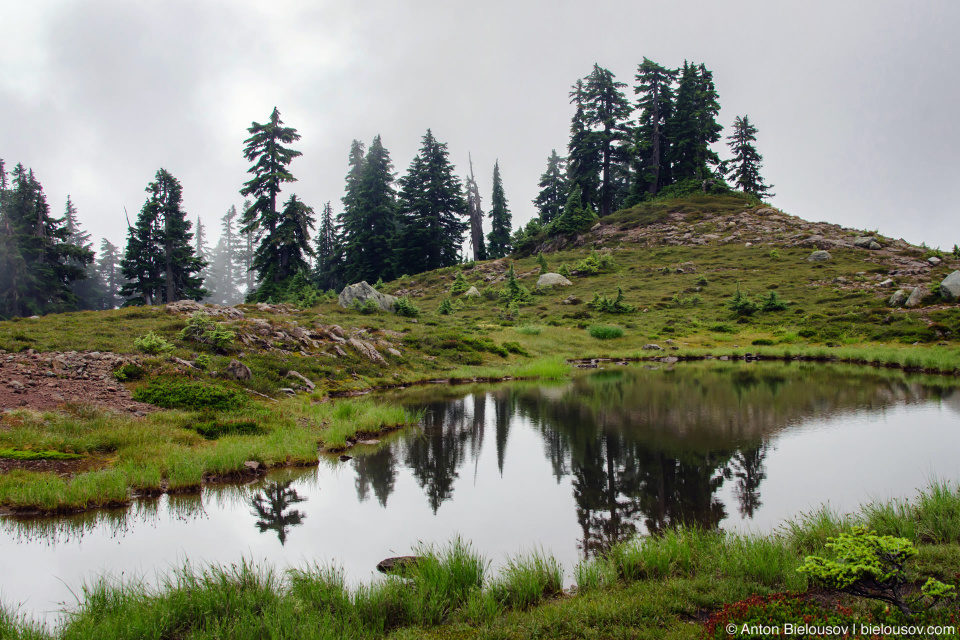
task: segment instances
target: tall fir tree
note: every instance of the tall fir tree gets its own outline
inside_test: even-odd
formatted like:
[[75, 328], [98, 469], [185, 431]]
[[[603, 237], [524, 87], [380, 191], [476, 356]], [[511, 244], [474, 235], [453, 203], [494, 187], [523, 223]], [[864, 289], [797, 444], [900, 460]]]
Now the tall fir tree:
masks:
[[733, 158], [722, 164], [722, 172], [728, 175], [736, 188], [746, 193], [762, 198], [770, 197], [776, 195], [770, 192], [773, 186], [765, 184], [760, 173], [763, 157], [756, 150], [753, 144], [756, 140], [757, 129], [745, 115], [742, 119], [739, 115], [735, 118], [732, 134], [727, 137], [728, 145], [733, 153]]
[[355, 140], [351, 152], [351, 167], [347, 177], [346, 193], [343, 199], [344, 211], [341, 217], [341, 243], [343, 255], [341, 270], [344, 285], [361, 281], [374, 282], [381, 278], [390, 280], [394, 274], [393, 249], [397, 232], [397, 204], [392, 161], [378, 134], [360, 163], [357, 159], [357, 150], [362, 151], [363, 146]]
[[495, 259], [506, 257], [511, 251], [511, 241], [512, 217], [508, 208], [499, 168], [498, 160], [494, 167], [490, 214], [491, 224], [491, 231], [488, 235], [488, 258]]
[[118, 308], [124, 301], [120, 294], [120, 290], [125, 282], [121, 270], [121, 255], [118, 247], [109, 242], [106, 238], [102, 238], [96, 264], [97, 278], [101, 295], [95, 308], [102, 310]]
[[[206, 286], [211, 280], [211, 266], [213, 259], [212, 252], [208, 241], [206, 228], [202, 223], [200, 216], [198, 214], [197, 218], [194, 237], [195, 247], [195, 256], [205, 263], [203, 268], [198, 275]], [[208, 295], [210, 292], [210, 287], [207, 285]]]
[[257, 283], [262, 283], [268, 271], [271, 278], [286, 271], [285, 267], [276, 263], [281, 257], [269, 255], [265, 247], [267, 236], [277, 240], [277, 227], [282, 217], [278, 208], [278, 200], [283, 184], [297, 181], [288, 169], [289, 164], [302, 153], [287, 146], [299, 140], [300, 136], [293, 127], [285, 127], [276, 106], [266, 124], [253, 122], [247, 131], [251, 136], [245, 140], [244, 157], [253, 165], [248, 170], [253, 176], [240, 191], [241, 195], [254, 198], [252, 204], [243, 211], [241, 233], [254, 233], [257, 244], [253, 261], [253, 267], [257, 274]]
[[[239, 268], [242, 274], [242, 284], [245, 292], [251, 292], [255, 285], [255, 273], [253, 269], [253, 262], [257, 238], [257, 233], [253, 230], [245, 230], [242, 228], [237, 231], [240, 237]], [[248, 211], [253, 204], [248, 200], [244, 200], [243, 207], [243, 211]]]
[[204, 261], [196, 256], [192, 244], [191, 224], [182, 208], [182, 188], [178, 180], [161, 168], [146, 189], [148, 197], [138, 217], [136, 225], [128, 228], [128, 240], [124, 258], [121, 263], [123, 275], [127, 282], [121, 289], [121, 294], [129, 298], [125, 305], [146, 305], [175, 302], [182, 299], [200, 300], [206, 295], [199, 273], [205, 265]]
[[324, 206], [316, 239], [314, 274], [313, 279], [319, 288], [325, 290], [336, 289], [338, 284], [337, 280], [340, 252], [339, 241], [331, 205], [328, 201]]
[[635, 79], [638, 83], [633, 92], [638, 95], [637, 108], [641, 111], [635, 133], [635, 176], [633, 186], [634, 200], [639, 201], [643, 195], [652, 196], [671, 182], [669, 161], [669, 140], [666, 134], [666, 125], [671, 116], [674, 100], [673, 84], [678, 72], [664, 67], [645, 57], [643, 63], [639, 65]]
[[562, 213], [568, 194], [568, 186], [564, 168], [565, 161], [553, 149], [548, 159], [546, 171], [541, 175], [538, 185], [541, 190], [533, 202], [539, 213], [539, 218], [542, 223], [546, 224], [557, 218]]
[[413, 274], [457, 264], [464, 233], [468, 225], [463, 219], [467, 212], [467, 205], [462, 193], [462, 187], [448, 159], [447, 144], [437, 142], [429, 128], [422, 140], [421, 149], [410, 165], [407, 174], [399, 180], [401, 189], [398, 200], [401, 230], [395, 254], [397, 258], [397, 274]]
[[722, 128], [716, 121], [720, 106], [712, 75], [703, 64], [698, 65], [685, 62], [681, 71], [674, 110], [666, 126], [671, 143], [670, 154], [673, 180], [678, 181], [691, 179], [704, 180], [713, 173], [711, 166], [719, 165], [719, 157], [709, 146], [720, 139]]
[[[85, 278], [72, 282], [71, 289], [77, 299], [77, 304], [80, 309], [89, 310], [97, 309], [104, 294], [92, 263], [86, 264], [72, 257], [69, 261], [72, 265], [82, 269]], [[76, 207], [68, 194], [63, 219], [68, 232], [66, 242], [72, 245], [93, 253], [90, 233], [81, 228]]]
[[599, 165], [600, 175], [600, 189], [597, 202], [598, 212], [601, 217], [607, 216], [615, 210], [624, 196], [628, 174], [626, 164], [629, 158], [627, 149], [630, 138], [628, 123], [633, 108], [623, 93], [625, 83], [614, 81], [615, 75], [595, 64], [592, 72], [586, 79], [583, 90], [583, 115], [585, 125], [592, 130], [594, 152], [600, 156], [593, 163]]
[[551, 223], [551, 233], [560, 234], [574, 234], [580, 232], [594, 224], [599, 219], [589, 206], [585, 206], [582, 201], [579, 186], [573, 186], [565, 204], [564, 209], [560, 216]]
[[580, 79], [575, 84], [570, 93], [570, 103], [576, 105], [575, 113], [571, 121], [567, 165], [568, 193], [575, 187], [579, 188], [582, 200], [595, 206], [599, 199], [601, 170], [602, 166], [597, 137], [587, 124], [586, 103], [587, 98], [584, 80]]
[[94, 259], [90, 249], [67, 242], [70, 236], [65, 220], [51, 217], [49, 207], [41, 185], [34, 175], [20, 164], [15, 167], [8, 188], [7, 173], [0, 162], [0, 316], [7, 317], [39, 314], [69, 310], [76, 307], [77, 299], [71, 290], [71, 284], [85, 277], [85, 267]]

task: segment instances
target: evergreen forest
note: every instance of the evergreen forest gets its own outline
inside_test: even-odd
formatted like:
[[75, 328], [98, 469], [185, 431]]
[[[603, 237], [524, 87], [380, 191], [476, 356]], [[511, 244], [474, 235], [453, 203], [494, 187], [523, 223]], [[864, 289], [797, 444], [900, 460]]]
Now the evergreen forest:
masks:
[[515, 229], [498, 159], [492, 168], [492, 189], [486, 214], [471, 159], [468, 174], [458, 174], [447, 147], [429, 128], [422, 136], [419, 151], [400, 176], [381, 137], [350, 144], [344, 190], [336, 214], [331, 200], [314, 207], [292, 191], [299, 133], [283, 122], [277, 107], [264, 122], [252, 122], [241, 153], [249, 164], [247, 180], [238, 179], [242, 206], [230, 205], [220, 219], [218, 240], [210, 246], [210, 229], [183, 209], [183, 184], [162, 167], [145, 187], [145, 200], [134, 220], [128, 213], [126, 247], [117, 247], [104, 237], [96, 248], [89, 233], [82, 228], [76, 204], [68, 197], [61, 217], [52, 213], [38, 176], [19, 163], [10, 172], [0, 158], [0, 318], [167, 303], [187, 299], [227, 305], [244, 301], [309, 303], [358, 281], [380, 282], [473, 260], [495, 259], [533, 252], [552, 237], [576, 235], [614, 212], [649, 200], [698, 192], [740, 191], [760, 199], [773, 195], [761, 174], [762, 158], [755, 146], [758, 131], [747, 115], [736, 116], [726, 142], [728, 157], [722, 159], [715, 146], [723, 140], [718, 91], [706, 65], [686, 62], [672, 70], [645, 58], [637, 68], [632, 88], [598, 65], [572, 85], [569, 95], [572, 114], [565, 156], [552, 149], [533, 204], [538, 214], [525, 225]]

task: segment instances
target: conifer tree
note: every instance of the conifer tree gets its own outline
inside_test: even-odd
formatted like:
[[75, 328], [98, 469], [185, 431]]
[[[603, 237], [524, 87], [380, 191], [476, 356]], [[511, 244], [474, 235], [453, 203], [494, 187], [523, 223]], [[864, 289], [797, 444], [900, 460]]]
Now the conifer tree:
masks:
[[340, 250], [331, 203], [327, 202], [324, 206], [316, 242], [314, 275], [313, 280], [319, 288], [325, 290], [338, 288], [337, 275]]
[[668, 134], [671, 141], [670, 152], [673, 181], [690, 179], [703, 180], [712, 174], [711, 166], [719, 165], [719, 157], [709, 146], [719, 140], [722, 127], [715, 121], [720, 108], [711, 73], [702, 65], [690, 64], [685, 61], [681, 72], [674, 110], [667, 124]]
[[18, 164], [14, 169], [8, 189], [5, 167], [0, 166], [0, 315], [7, 317], [38, 314], [74, 309], [77, 300], [71, 289], [72, 283], [85, 277], [84, 268], [94, 258], [89, 248], [80, 247], [67, 242], [70, 234], [63, 219], [52, 218], [42, 187], [32, 172]]
[[123, 299], [120, 295], [120, 289], [125, 282], [122, 275], [120, 262], [122, 257], [118, 248], [106, 239], [102, 238], [98, 257], [96, 263], [96, 271], [99, 284], [98, 289], [101, 293], [95, 308], [102, 310], [117, 308], [123, 303]]
[[[100, 300], [104, 294], [100, 289], [100, 283], [91, 264], [86, 264], [72, 257], [68, 262], [82, 270], [84, 274], [83, 278], [72, 283], [71, 290], [77, 298], [77, 304], [80, 309], [90, 310], [97, 309]], [[67, 243], [93, 253], [90, 233], [83, 230], [80, 225], [76, 207], [68, 194], [63, 221], [68, 232]]]
[[351, 153], [351, 168], [347, 178], [347, 186], [341, 223], [343, 261], [341, 269], [345, 283], [350, 284], [361, 281], [374, 282], [382, 278], [389, 279], [393, 277], [394, 262], [393, 247], [397, 231], [397, 208], [393, 168], [389, 153], [378, 135], [374, 139], [368, 151], [359, 164], [355, 160], [355, 150], [364, 148], [355, 141]]
[[571, 123], [567, 165], [568, 181], [568, 195], [575, 185], [580, 189], [582, 200], [595, 205], [599, 200], [601, 165], [598, 141], [597, 137], [587, 124], [586, 107], [586, 93], [584, 79], [579, 79], [570, 92], [570, 103], [577, 105]]
[[666, 133], [666, 125], [672, 113], [674, 98], [673, 83], [676, 79], [677, 71], [668, 69], [646, 58], [639, 66], [635, 79], [638, 84], [633, 92], [640, 96], [636, 104], [641, 112], [636, 133], [636, 169], [637, 175], [634, 182], [634, 194], [638, 195], [644, 192], [651, 196], [670, 183], [670, 168], [667, 159], [669, 155], [669, 145]]
[[585, 207], [582, 202], [579, 187], [574, 186], [565, 204], [564, 211], [552, 224], [551, 233], [560, 234], [571, 234], [580, 232], [596, 223], [598, 217], [589, 206]]
[[[272, 238], [271, 242], [278, 242], [277, 228], [284, 216], [278, 211], [277, 204], [283, 183], [296, 182], [287, 166], [302, 153], [287, 146], [301, 138], [296, 129], [284, 126], [276, 106], [266, 124], [253, 122], [248, 130], [250, 137], [245, 142], [244, 157], [254, 165], [247, 171], [253, 175], [240, 191], [241, 195], [255, 198], [252, 203], [243, 213], [241, 233], [255, 233], [254, 240], [257, 244], [254, 250], [253, 268], [257, 273], [258, 283], [262, 283], [266, 274], [270, 274], [272, 284], [276, 286], [275, 275], [288, 272], [286, 266], [275, 263], [282, 257], [270, 254], [265, 247], [268, 243], [267, 237]], [[303, 204], [294, 199], [294, 203]]]
[[539, 214], [540, 221], [545, 224], [551, 222], [562, 213], [568, 194], [568, 186], [564, 170], [564, 161], [553, 149], [549, 158], [546, 170], [541, 176], [538, 185], [541, 190], [534, 202]]
[[195, 256], [205, 263], [204, 268], [200, 271], [199, 276], [208, 289], [208, 297], [210, 294], [211, 266], [213, 259], [212, 251], [207, 240], [207, 236], [206, 229], [203, 225], [200, 217], [198, 214], [196, 225], [196, 231], [194, 235], [195, 247]]
[[266, 232], [256, 251], [253, 263], [260, 285], [255, 293], [247, 295], [247, 300], [253, 302], [265, 301], [280, 296], [295, 276], [305, 277], [309, 274], [308, 256], [313, 256], [313, 250], [310, 245], [310, 231], [314, 226], [312, 209], [297, 198], [295, 193], [286, 201], [272, 229]]
[[734, 132], [727, 138], [728, 144], [734, 155], [733, 159], [723, 163], [723, 172], [729, 176], [737, 189], [761, 198], [769, 197], [774, 195], [770, 191], [773, 185], [765, 185], [760, 172], [763, 157], [756, 150], [753, 144], [756, 140], [757, 128], [749, 122], [748, 116], [742, 117], [736, 116], [734, 123]]
[[[252, 230], [245, 231], [242, 227], [238, 232], [240, 237], [239, 268], [243, 276], [241, 281], [245, 291], [250, 293], [253, 289], [255, 284], [255, 274], [253, 270], [253, 263], [256, 241], [256, 232]], [[243, 204], [243, 211], [249, 210], [251, 206], [250, 200], [245, 200]]]
[[401, 187], [398, 203], [402, 229], [396, 251], [398, 273], [412, 274], [454, 265], [459, 262], [459, 251], [467, 225], [463, 219], [467, 211], [461, 185], [448, 158], [447, 144], [436, 141], [429, 128], [422, 140], [421, 150], [411, 163], [407, 173], [399, 182]]
[[601, 217], [607, 216], [614, 211], [618, 202], [618, 182], [625, 173], [625, 163], [628, 158], [626, 148], [629, 137], [627, 122], [632, 112], [632, 108], [622, 91], [626, 84], [615, 80], [611, 72], [595, 64], [592, 72], [586, 79], [583, 90], [583, 115], [586, 126], [592, 129], [592, 135], [595, 141], [593, 148], [599, 157], [594, 162], [600, 166], [600, 190], [597, 203]]
[[494, 168], [490, 215], [491, 223], [491, 231], [488, 235], [488, 254], [491, 259], [497, 259], [509, 255], [511, 248], [510, 240], [512, 225], [512, 218], [507, 205], [498, 163], [497, 161]]
[[182, 209], [182, 186], [167, 170], [159, 169], [154, 182], [149, 183], [146, 190], [149, 195], [138, 217], [136, 225], [128, 229], [128, 243], [121, 266], [123, 275], [128, 281], [121, 289], [121, 294], [129, 298], [124, 305], [133, 305], [169, 303], [184, 299], [200, 300], [207, 294], [198, 275], [206, 263], [196, 256], [191, 242], [193, 235], [190, 231], [191, 225]]

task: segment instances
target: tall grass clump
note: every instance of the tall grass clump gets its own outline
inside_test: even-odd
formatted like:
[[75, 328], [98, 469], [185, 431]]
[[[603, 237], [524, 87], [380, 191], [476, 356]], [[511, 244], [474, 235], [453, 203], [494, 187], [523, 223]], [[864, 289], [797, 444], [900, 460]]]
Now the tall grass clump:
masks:
[[530, 324], [520, 326], [515, 329], [518, 333], [525, 335], [540, 335], [542, 331], [542, 327], [535, 325], [528, 325]]
[[463, 606], [474, 592], [482, 588], [488, 563], [477, 553], [473, 550], [471, 545], [457, 536], [447, 547], [438, 551], [431, 547], [420, 547], [415, 550], [418, 560], [406, 575], [414, 582], [414, 617], [417, 623], [431, 625], [438, 624], [447, 618], [449, 614]]
[[591, 337], [601, 340], [615, 339], [623, 337], [624, 333], [622, 329], [618, 327], [607, 326], [603, 325], [593, 325], [589, 327], [588, 331]]
[[321, 437], [324, 446], [331, 451], [346, 446], [347, 439], [366, 434], [375, 434], [387, 429], [418, 422], [421, 416], [418, 412], [387, 404], [377, 403], [368, 398], [342, 400], [332, 403], [307, 408], [306, 412], [309, 417], [323, 425]]
[[563, 570], [559, 562], [551, 555], [546, 555], [542, 550], [511, 559], [498, 577], [490, 586], [490, 595], [501, 606], [518, 609], [525, 609], [535, 605], [548, 598], [562, 593]]
[[513, 375], [519, 378], [562, 379], [568, 377], [571, 371], [571, 366], [565, 362], [562, 358], [541, 358], [519, 366], [513, 371]]
[[916, 507], [916, 515], [918, 523], [918, 537], [920, 541], [939, 544], [960, 543], [960, 483], [952, 483], [934, 479], [929, 484], [927, 488], [920, 491]]
[[24, 614], [0, 604], [0, 638], [7, 640], [48, 640], [52, 637], [44, 626], [30, 619]]
[[786, 521], [781, 528], [781, 534], [802, 554], [807, 554], [824, 551], [829, 538], [836, 538], [840, 533], [850, 530], [857, 522], [850, 514], [840, 514], [827, 505], [823, 505], [819, 509], [809, 512], [801, 513], [797, 518]]

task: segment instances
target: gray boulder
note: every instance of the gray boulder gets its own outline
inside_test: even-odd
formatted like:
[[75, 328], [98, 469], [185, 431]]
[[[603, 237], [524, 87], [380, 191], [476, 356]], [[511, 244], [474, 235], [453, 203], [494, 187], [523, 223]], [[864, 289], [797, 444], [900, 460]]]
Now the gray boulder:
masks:
[[940, 295], [947, 301], [952, 301], [960, 299], [960, 271], [954, 271], [943, 280], [940, 285]]
[[862, 236], [856, 238], [854, 241], [854, 246], [872, 250], [880, 250], [882, 247], [873, 236]]
[[649, 344], [645, 344], [642, 348], [643, 350], [662, 351], [663, 349], [662, 347], [656, 344], [650, 343]]
[[814, 262], [821, 262], [828, 261], [832, 260], [832, 256], [828, 251], [822, 250], [818, 250], [813, 252], [808, 256], [807, 261]]
[[929, 294], [927, 290], [924, 286], [918, 286], [912, 291], [904, 304], [905, 307], [912, 308], [919, 305], [923, 297]]
[[932, 256], [926, 260], [932, 266], [936, 266], [940, 265], [942, 261], [939, 257], [933, 256]]
[[250, 380], [252, 376], [252, 373], [249, 367], [235, 359], [230, 361], [225, 371], [228, 376], [238, 380]]
[[464, 294], [465, 297], [477, 297], [482, 296], [480, 292], [475, 286], [471, 286]]
[[906, 302], [910, 295], [903, 289], [899, 289], [888, 299], [888, 305], [892, 307], [897, 307], [902, 306]]
[[372, 299], [381, 311], [394, 312], [396, 299], [392, 296], [378, 292], [370, 285], [365, 281], [344, 287], [339, 295], [338, 300], [341, 307], [348, 308], [353, 308], [355, 301], [362, 305]]
[[557, 273], [545, 273], [540, 275], [537, 282], [537, 287], [550, 286], [568, 286], [573, 285], [571, 281], [565, 277]]

